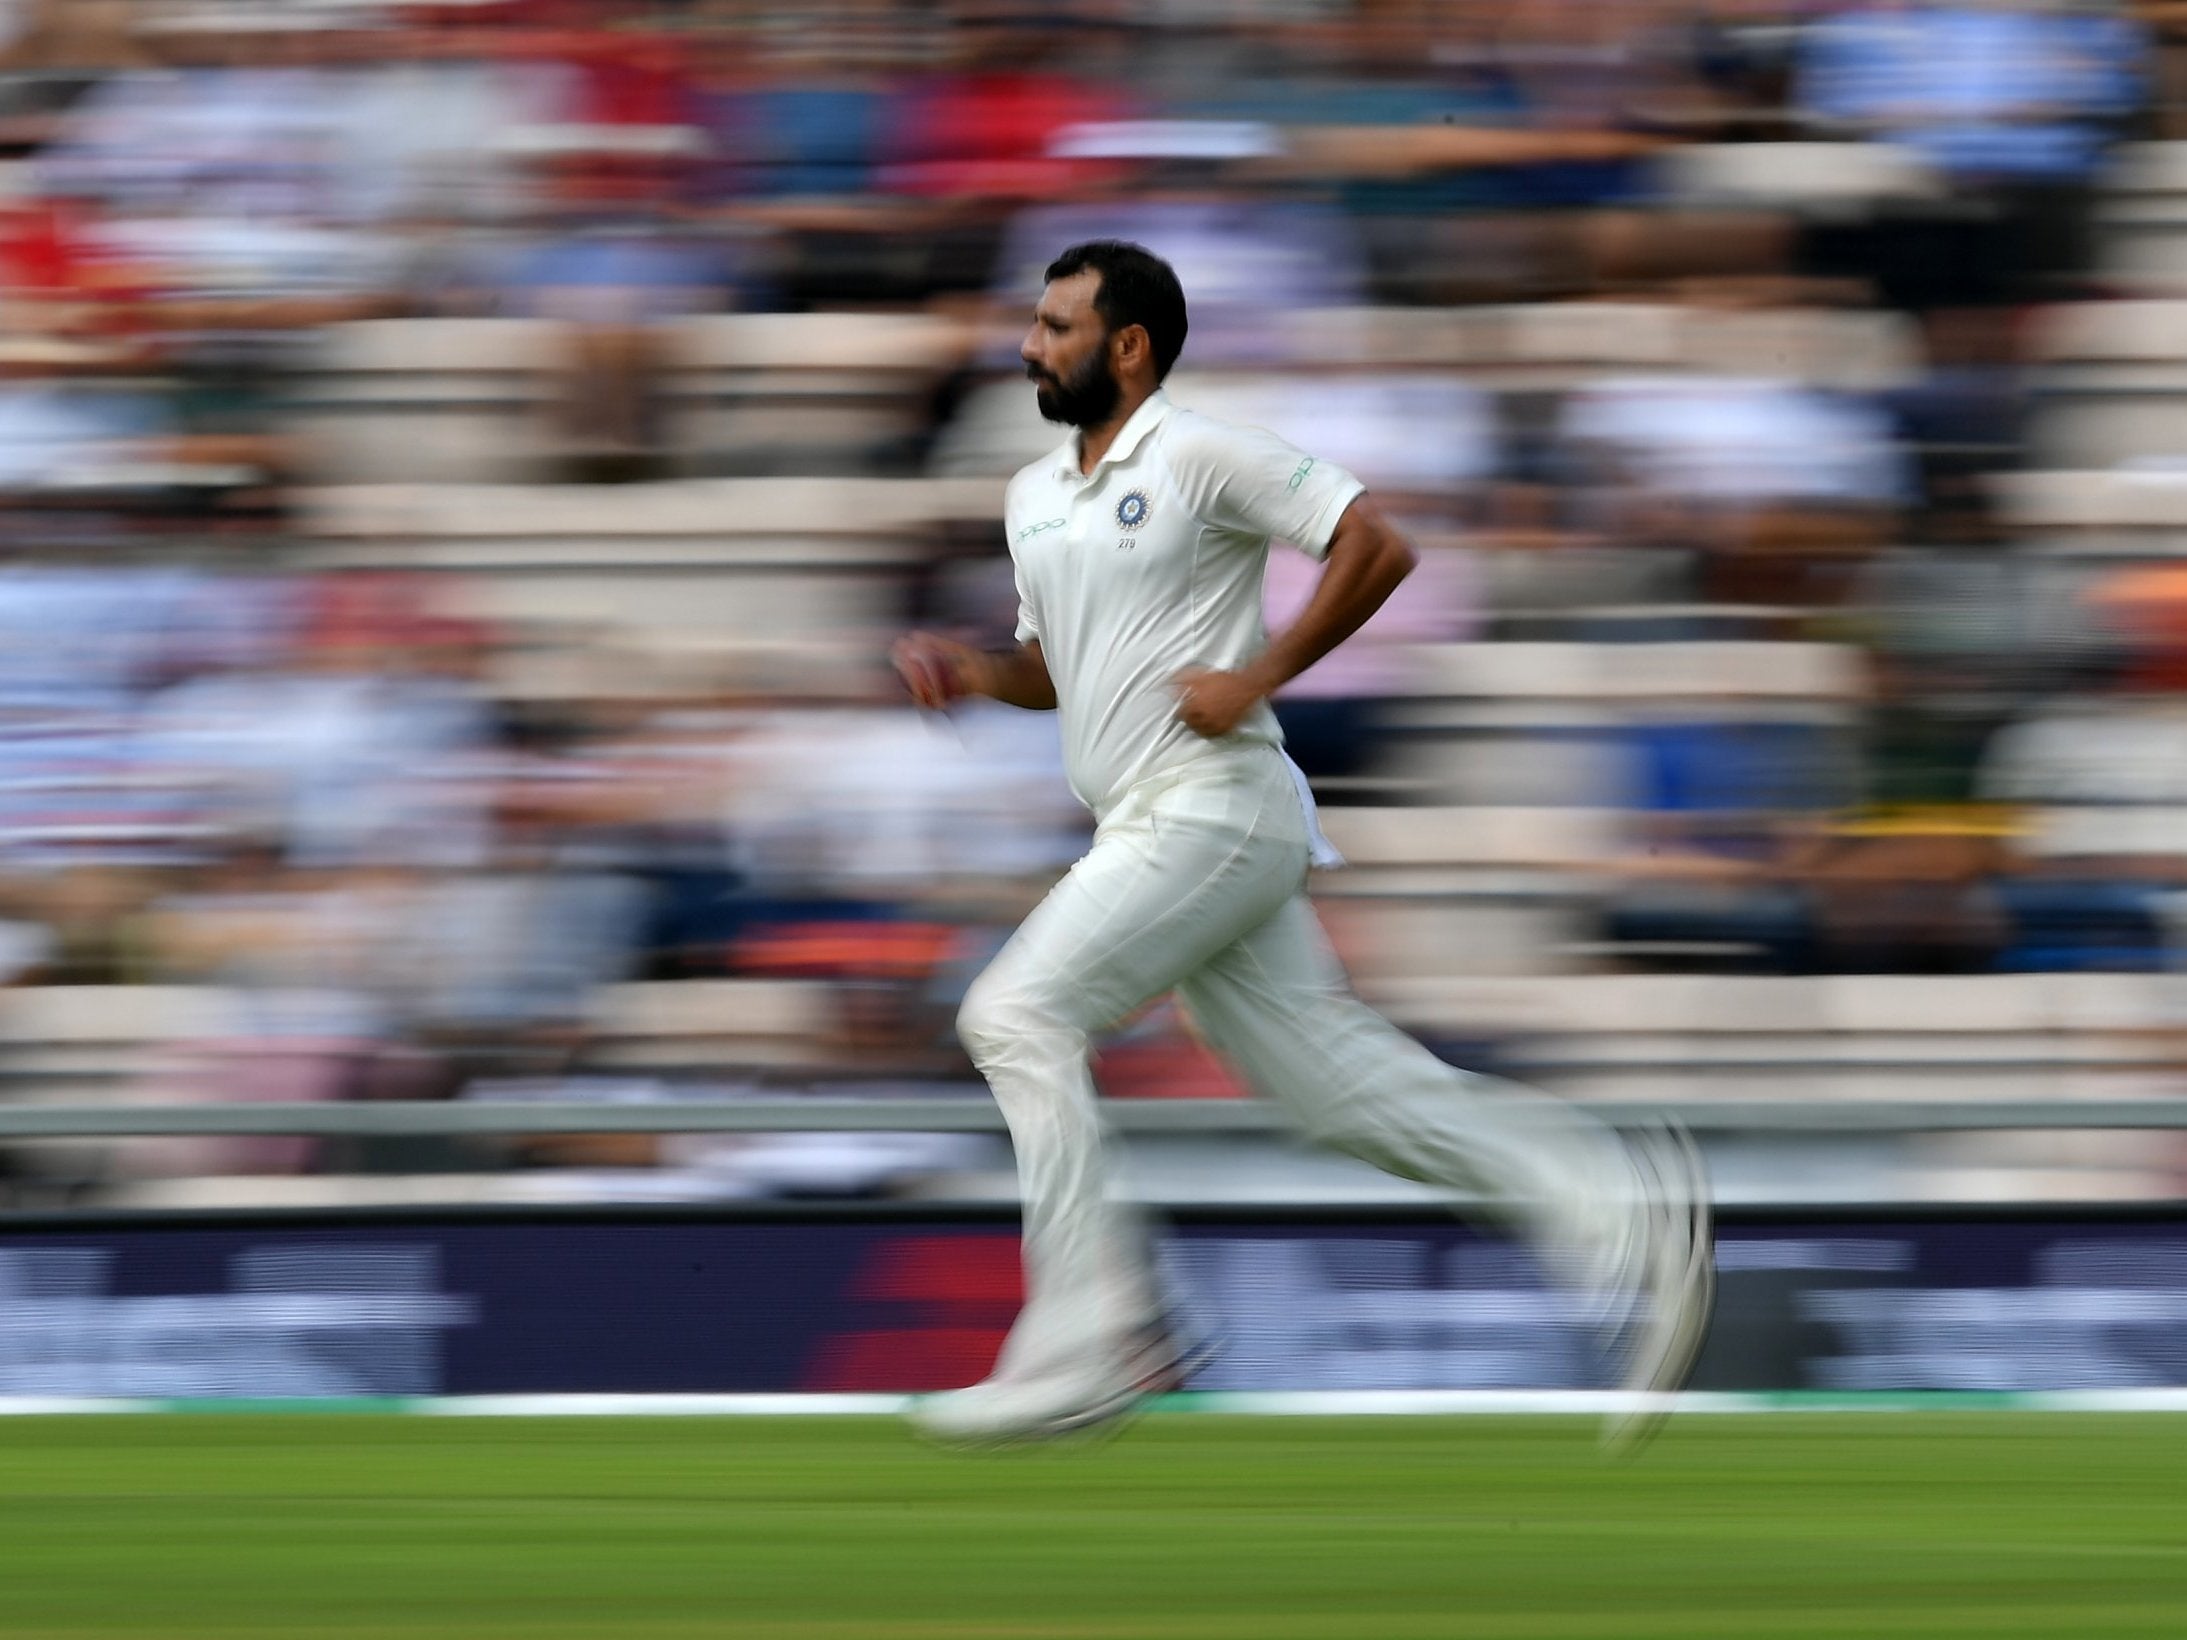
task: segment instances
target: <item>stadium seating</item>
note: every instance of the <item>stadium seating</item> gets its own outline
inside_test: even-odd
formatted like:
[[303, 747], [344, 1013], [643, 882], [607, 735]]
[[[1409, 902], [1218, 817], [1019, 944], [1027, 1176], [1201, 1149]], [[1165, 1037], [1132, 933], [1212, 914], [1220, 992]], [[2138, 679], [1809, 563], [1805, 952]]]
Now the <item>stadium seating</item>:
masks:
[[1462, 699], [1576, 700], [1610, 702], [1692, 699], [1733, 700], [1845, 701], [1859, 698], [1864, 682], [1859, 652], [1833, 645], [1749, 642], [1712, 642], [1643, 644], [1511, 643], [1419, 646], [1410, 653], [1408, 693]]
[[[1536, 1058], [1566, 1057], [1604, 1087], [1680, 1070], [1742, 1072], [1703, 1085], [1743, 1099], [1797, 1094], [1801, 1079], [1870, 1064], [1883, 1067], [1867, 1080], [1847, 1072], [1847, 1092], [1862, 1097], [2012, 1097], [2011, 1087], [2041, 1083], [2048, 1092], [2119, 1097], [2163, 1087], [2154, 1070], [2180, 1054], [2181, 990], [2168, 976], [2120, 974], [1777, 977], [1505, 973], [1494, 975], [1383, 975], [1362, 988], [1412, 1028], [1523, 1043]], [[661, 981], [611, 987], [598, 1000], [587, 1063], [605, 1072], [820, 1072], [829, 1065], [836, 1035], [834, 990], [820, 981]], [[211, 1038], [222, 1016], [219, 992], [185, 987], [38, 988], [1, 993], [0, 1016], [13, 1034], [6, 1085], [10, 1102], [108, 1103], [134, 1087], [166, 1049]]]
[[2182, 454], [2180, 428], [2187, 413], [2187, 302], [2144, 300], [2065, 306], [2048, 313], [2037, 340], [2044, 368], [2039, 381], [2040, 401], [2033, 441], [2038, 466], [2050, 468], [2107, 468], [2133, 463], [2178, 463]]
[[688, 470], [724, 473], [866, 473], [903, 470], [917, 453], [929, 418], [929, 402], [941, 379], [968, 357], [974, 336], [969, 327], [923, 314], [840, 313], [711, 315], [678, 321], [665, 341], [669, 411], [666, 444]]
[[[1760, 376], [1852, 391], [1880, 391], [1910, 379], [1919, 359], [1915, 336], [1905, 317], [1882, 312], [1776, 308], [1737, 310], [1648, 302], [1605, 301], [1438, 309], [1331, 309], [1287, 314], [1269, 342], [1282, 361], [1221, 370], [1181, 367], [1170, 389], [1180, 403], [1298, 403], [1300, 415], [1347, 372], [1376, 373], [1401, 365], [1411, 375], [1436, 373], [1485, 391], [1536, 393], [1570, 388], [1605, 374], [1680, 372]], [[1006, 474], [1055, 445], [1056, 432], [1039, 419], [1019, 380], [998, 371], [968, 395], [937, 442], [929, 470], [941, 475]]]
[[[0, 992], [0, 1028], [8, 1049], [0, 1059], [0, 1088], [9, 1102], [105, 1103], [132, 1094], [160, 1069], [163, 1054], [185, 1045], [219, 1041], [231, 1031], [236, 1016], [232, 996], [213, 986], [24, 986]], [[824, 1063], [835, 1028], [835, 994], [825, 983], [788, 980], [726, 980], [624, 985], [600, 993], [589, 1027], [596, 1062], [615, 1068], [702, 1064], [715, 1071]]]
[[2095, 553], [2106, 558], [2129, 557], [2168, 558], [2187, 550], [2187, 473], [2077, 469], [2037, 471], [2007, 475], [1997, 482], [2007, 518], [2040, 550]]
[[836, 992], [826, 983], [794, 980], [728, 980], [619, 985], [600, 994], [591, 1027], [596, 1043], [587, 1055], [587, 1064], [615, 1070], [703, 1065], [713, 1071], [823, 1065], [832, 1058], [838, 1032]]
[[546, 489], [526, 486], [409, 485], [324, 488], [307, 496], [308, 563], [325, 568], [416, 568], [455, 576], [454, 598], [467, 612], [516, 627], [589, 635], [627, 654], [649, 649], [689, 655], [709, 647], [783, 646], [869, 633], [888, 625], [939, 521], [997, 504], [993, 485], [801, 477]]
[[1530, 979], [1384, 979], [1370, 993], [1413, 1029], [1513, 1044], [1506, 1057], [1534, 1079], [1573, 1096], [1655, 1098], [1985, 1099], [2161, 1096], [2178, 1074], [2180, 1001], [2176, 987], [2157, 976], [2079, 975], [1761, 977], [1642, 975], [1563, 975]]
[[1813, 142], [1764, 142], [1736, 144], [1687, 144], [1666, 149], [1654, 159], [1657, 184], [1669, 198], [1689, 206], [1763, 206], [1814, 215], [1843, 216], [1863, 211], [1881, 201], [1937, 197], [1945, 184], [1915, 153], [1883, 143]]
[[2098, 223], [2102, 271], [2107, 279], [2129, 290], [2155, 295], [2187, 290], [2187, 142], [2159, 142], [2130, 145], [2115, 155], [2106, 177]]
[[0, 991], [0, 1040], [8, 1044], [0, 1060], [0, 1083], [10, 1100], [90, 1101], [152, 1072], [160, 1052], [172, 1044], [212, 1036], [222, 1028], [223, 1011], [218, 994], [204, 988], [178, 985], [127, 987], [83, 986], [21, 987]]
[[1410, 651], [1385, 724], [1390, 743], [1384, 776], [1413, 800], [1528, 805], [1654, 806], [1652, 792], [1689, 794], [1663, 800], [1670, 808], [1711, 807], [1700, 786], [1674, 772], [1717, 766], [1720, 777], [1704, 784], [1736, 808], [1737, 767], [1748, 760], [1722, 737], [1684, 747], [1676, 737], [1728, 733], [1773, 741], [1768, 758], [1822, 756], [1828, 739], [1843, 728], [1866, 687], [1859, 652], [1830, 645], [1729, 641], [1681, 643], [1507, 643], [1421, 646]]
[[286, 426], [303, 444], [307, 470], [324, 483], [516, 482], [540, 476], [549, 454], [546, 435], [547, 371], [559, 352], [555, 327], [542, 321], [519, 319], [400, 319], [355, 322], [322, 331], [285, 395]]
[[[918, 443], [934, 386], [968, 353], [971, 335], [963, 325], [918, 314], [709, 315], [677, 321], [663, 329], [656, 366], [666, 411], [664, 445], [679, 467], [692, 472], [871, 472], [900, 468]], [[292, 424], [304, 435], [312, 472], [326, 482], [504, 482], [544, 476], [553, 452], [546, 414], [557, 368], [570, 354], [568, 330], [547, 320], [462, 318], [363, 321], [330, 328], [301, 369], [288, 401]]]

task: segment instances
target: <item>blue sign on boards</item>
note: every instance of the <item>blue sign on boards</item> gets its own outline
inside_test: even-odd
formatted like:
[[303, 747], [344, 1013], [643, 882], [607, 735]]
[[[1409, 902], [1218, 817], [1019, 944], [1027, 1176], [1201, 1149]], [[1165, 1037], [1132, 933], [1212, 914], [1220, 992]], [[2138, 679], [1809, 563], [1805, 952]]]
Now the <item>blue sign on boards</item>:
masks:
[[[0, 1229], [0, 1395], [281, 1396], [929, 1389], [972, 1380], [989, 1365], [1018, 1301], [1015, 1226], [998, 1223], [814, 1216], [798, 1218], [558, 1219], [120, 1226]], [[2148, 1221], [1878, 1220], [1736, 1224], [1721, 1238], [1719, 1315], [1695, 1381], [1712, 1388], [2045, 1389], [2187, 1385], [2187, 1224]], [[1232, 1389], [1574, 1387], [1596, 1371], [1585, 1330], [1511, 1245], [1437, 1219], [1363, 1223], [1189, 1222], [1169, 1232], [1163, 1255], [1179, 1293], [1226, 1342], [1201, 1385]]]

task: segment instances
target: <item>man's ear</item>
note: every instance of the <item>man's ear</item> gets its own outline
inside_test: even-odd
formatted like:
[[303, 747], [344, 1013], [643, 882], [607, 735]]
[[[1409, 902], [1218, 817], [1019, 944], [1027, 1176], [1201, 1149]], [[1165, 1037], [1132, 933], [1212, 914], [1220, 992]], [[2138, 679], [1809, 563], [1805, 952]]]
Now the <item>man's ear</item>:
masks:
[[1120, 369], [1127, 368], [1135, 362], [1151, 362], [1151, 338], [1143, 326], [1134, 324], [1122, 327], [1113, 333], [1111, 339], [1113, 361]]

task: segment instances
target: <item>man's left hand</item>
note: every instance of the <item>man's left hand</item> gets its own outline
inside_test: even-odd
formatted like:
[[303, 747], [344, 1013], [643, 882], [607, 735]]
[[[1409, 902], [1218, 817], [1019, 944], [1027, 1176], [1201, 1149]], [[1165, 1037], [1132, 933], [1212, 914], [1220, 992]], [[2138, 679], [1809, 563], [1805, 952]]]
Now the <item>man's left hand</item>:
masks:
[[1268, 692], [1242, 672], [1190, 666], [1176, 674], [1171, 682], [1179, 697], [1179, 718], [1193, 731], [1207, 738], [1218, 738], [1232, 732], [1256, 703]]

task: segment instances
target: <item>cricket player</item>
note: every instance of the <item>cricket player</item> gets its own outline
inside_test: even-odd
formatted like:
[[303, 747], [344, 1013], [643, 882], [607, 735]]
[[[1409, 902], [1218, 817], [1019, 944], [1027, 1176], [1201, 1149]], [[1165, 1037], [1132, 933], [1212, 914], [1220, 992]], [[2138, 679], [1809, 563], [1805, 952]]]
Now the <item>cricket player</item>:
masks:
[[[1114, 1196], [1088, 1057], [1090, 1036], [1171, 990], [1214, 1049], [1313, 1138], [1396, 1174], [1468, 1193], [1521, 1231], [1556, 1276], [1593, 1302], [1627, 1389], [1662, 1392], [1683, 1384], [1714, 1298], [1710, 1206], [1697, 1155], [1681, 1133], [1648, 1133], [1630, 1143], [1562, 1102], [1448, 1066], [1354, 997], [1306, 895], [1309, 865], [1335, 863], [1268, 703], [1274, 692], [1357, 630], [1416, 564], [1416, 552], [1350, 474], [1265, 432], [1223, 424], [1171, 402], [1161, 387], [1187, 336], [1186, 300], [1170, 266], [1140, 246], [1099, 240], [1069, 248], [1050, 267], [1021, 354], [1044, 418], [1076, 429], [1055, 452], [1018, 472], [1006, 490], [1005, 523], [1020, 605], [1015, 647], [992, 653], [925, 632], [899, 639], [892, 657], [917, 703], [933, 709], [972, 693], [1059, 716], [1068, 778], [1098, 821], [1093, 843], [970, 987], [956, 1024], [1006, 1117], [1021, 1174], [1026, 1301], [988, 1379], [921, 1402], [913, 1418], [932, 1437], [969, 1446], [1035, 1440], [1103, 1422], [1185, 1379], [1192, 1342], [1172, 1330], [1137, 1213]], [[1326, 564], [1304, 612], [1273, 637], [1262, 626], [1262, 582], [1272, 537]], [[1605, 1431], [1612, 1445], [1633, 1445], [1660, 1420], [1665, 1395], [1627, 1397]]]

